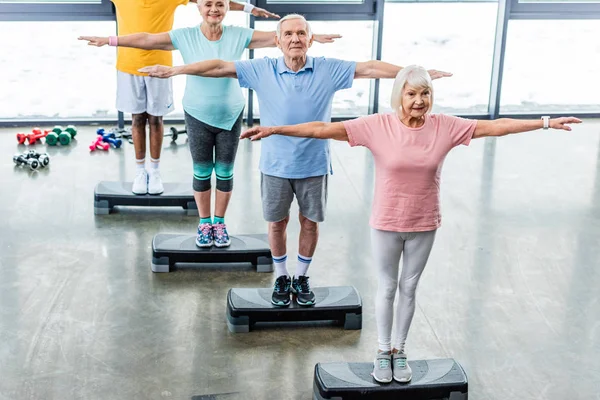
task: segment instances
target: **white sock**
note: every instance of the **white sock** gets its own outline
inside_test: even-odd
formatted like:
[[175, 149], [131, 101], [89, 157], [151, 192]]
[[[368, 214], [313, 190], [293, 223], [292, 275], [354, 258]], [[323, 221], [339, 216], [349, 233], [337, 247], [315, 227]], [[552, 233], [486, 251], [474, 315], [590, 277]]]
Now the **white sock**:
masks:
[[145, 158], [141, 159], [136, 159], [136, 165], [138, 170], [143, 169], [145, 169]]
[[296, 269], [295, 278], [297, 278], [300, 276], [306, 275], [307, 272], [309, 267], [312, 260], [312, 257], [306, 257], [299, 254], [298, 257], [297, 265]]
[[158, 159], [150, 158], [150, 166], [152, 170], [158, 170], [159, 168], [160, 159]]
[[278, 277], [284, 275], [288, 277], [289, 277], [289, 272], [288, 274], [286, 263], [287, 259], [287, 255], [282, 255], [284, 256], [277, 257], [273, 256], [273, 262], [275, 267], [276, 273], [276, 277]]

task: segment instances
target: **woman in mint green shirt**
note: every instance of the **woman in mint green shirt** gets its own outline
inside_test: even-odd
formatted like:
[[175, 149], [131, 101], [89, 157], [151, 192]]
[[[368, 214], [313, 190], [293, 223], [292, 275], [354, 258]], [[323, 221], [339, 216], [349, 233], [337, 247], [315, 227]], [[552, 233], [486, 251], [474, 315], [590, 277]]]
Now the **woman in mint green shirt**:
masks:
[[[234, 162], [241, 131], [242, 117], [245, 101], [237, 79], [214, 79], [188, 75], [183, 101], [188, 141], [193, 161], [194, 173], [193, 183], [194, 195], [201, 218], [198, 227], [196, 243], [198, 247], [225, 247], [231, 245], [224, 219], [228, 204], [232, 194]], [[275, 47], [275, 32], [265, 32], [234, 26], [224, 26], [222, 22], [229, 8], [229, 3], [223, 0], [198, 0], [198, 8], [203, 20], [199, 26], [173, 30], [169, 32], [154, 34], [142, 33], [116, 37], [116, 45], [149, 50], [179, 50], [185, 64], [212, 59], [221, 59], [229, 61], [240, 60], [245, 49]], [[211, 178], [214, 169], [216, 176], [216, 194], [215, 217], [213, 222], [211, 211]], [[321, 43], [329, 43], [340, 35], [314, 35], [314, 40]], [[91, 45], [108, 43], [107, 38], [88, 38]]]

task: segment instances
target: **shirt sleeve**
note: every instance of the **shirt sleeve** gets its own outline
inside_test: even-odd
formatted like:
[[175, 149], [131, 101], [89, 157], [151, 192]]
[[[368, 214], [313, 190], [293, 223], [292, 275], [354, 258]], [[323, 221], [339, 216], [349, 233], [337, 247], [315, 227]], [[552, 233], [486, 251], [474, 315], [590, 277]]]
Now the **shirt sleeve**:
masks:
[[266, 58], [260, 59], [256, 59], [236, 61], [234, 63], [238, 80], [240, 87], [252, 89], [258, 88], [258, 84], [260, 77], [268, 63], [268, 58], [264, 57]]
[[189, 2], [189, 0], [179, 0], [179, 4], [177, 5], [184, 5], [184, 6], [188, 4]]
[[254, 29], [252, 29], [244, 27], [240, 27], [240, 35], [242, 38], [241, 42], [244, 44], [244, 49], [248, 48], [252, 39], [254, 33]]
[[184, 32], [185, 28], [181, 28], [179, 29], [171, 30], [169, 33], [170, 38], [174, 48], [177, 50], [181, 49], [180, 48], [180, 41], [184, 35]]
[[460, 145], [468, 146], [473, 136], [478, 121], [442, 114], [437, 114], [441, 118], [440, 123], [440, 128], [447, 132], [449, 136], [453, 147]]
[[348, 142], [351, 147], [362, 146], [369, 148], [374, 136], [374, 132], [378, 130], [375, 128], [382, 125], [379, 123], [380, 117], [377, 113], [369, 116], [360, 117], [355, 119], [343, 121], [343, 124], [346, 130], [348, 137]]
[[325, 58], [326, 64], [330, 72], [334, 87], [336, 91], [351, 88], [354, 78], [356, 66], [356, 62], [350, 61], [346, 61], [337, 59], [329, 58]]

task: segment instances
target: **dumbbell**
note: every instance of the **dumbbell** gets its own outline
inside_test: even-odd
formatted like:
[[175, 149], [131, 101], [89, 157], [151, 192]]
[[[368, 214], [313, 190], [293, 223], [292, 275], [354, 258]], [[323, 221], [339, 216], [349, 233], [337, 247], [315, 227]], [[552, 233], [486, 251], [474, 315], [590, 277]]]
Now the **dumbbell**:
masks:
[[37, 141], [44, 137], [47, 137], [50, 131], [46, 130], [47, 131], [42, 132], [40, 128], [34, 128], [31, 134], [17, 133], [16, 137], [19, 144], [24, 144], [26, 140], [31, 145], [35, 144]]
[[71, 141], [77, 134], [77, 129], [72, 125], [70, 125], [63, 129], [63, 126], [55, 126], [46, 138], [46, 144], [53, 146], [59, 142], [63, 145], [70, 145]]
[[122, 140], [121, 139], [117, 139], [115, 138], [116, 136], [114, 132], [105, 132], [104, 128], [101, 128], [97, 130], [97, 134], [101, 137], [103, 142], [112, 144], [115, 148], [120, 148], [122, 144]]
[[34, 150], [29, 150], [28, 152], [24, 153], [24, 156], [28, 159], [35, 159], [39, 162], [41, 167], [46, 167], [48, 166], [50, 162], [50, 158], [48, 154], [46, 153], [39, 153]]
[[182, 134], [187, 134], [187, 129], [179, 130], [175, 127], [170, 127], [170, 130], [169, 128], [170, 133], [165, 133], [164, 136], [167, 137], [169, 136], [172, 137], [172, 141], [174, 142], [176, 141], [178, 136]]
[[13, 160], [15, 164], [19, 166], [24, 165], [28, 165], [31, 170], [35, 170], [39, 168], [40, 164], [40, 163], [37, 159], [33, 158], [26, 158], [26, 156], [22, 154], [17, 154], [13, 156]]
[[100, 135], [98, 135], [95, 141], [89, 146], [90, 150], [90, 151], [94, 151], [98, 149], [105, 150], [103, 151], [108, 151], [109, 147], [109, 144], [103, 142], [103, 137]]

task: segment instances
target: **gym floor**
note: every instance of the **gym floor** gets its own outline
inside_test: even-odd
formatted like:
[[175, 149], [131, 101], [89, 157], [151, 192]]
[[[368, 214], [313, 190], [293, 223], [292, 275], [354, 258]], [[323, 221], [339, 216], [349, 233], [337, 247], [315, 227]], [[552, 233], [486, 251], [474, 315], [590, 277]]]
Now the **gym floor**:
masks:
[[[127, 143], [119, 150], [88, 152], [96, 128], [82, 126], [75, 142], [69, 147], [49, 147], [50, 168], [36, 172], [13, 166], [12, 155], [27, 148], [16, 145], [15, 129], [0, 129], [0, 164], [3, 168], [0, 211], [0, 399], [311, 399], [313, 371], [316, 362], [371, 362], [377, 345], [374, 306], [377, 281], [370, 262], [368, 218], [373, 187], [373, 163], [365, 149], [352, 149], [345, 143], [332, 143], [333, 163], [327, 219], [321, 226], [321, 239], [309, 273], [313, 286], [354, 285], [363, 297], [363, 329], [355, 332], [322, 325], [268, 328], [245, 334], [230, 334], [225, 321], [226, 294], [230, 287], [271, 287], [274, 274], [257, 273], [248, 265], [185, 268], [166, 274], [153, 274], [150, 269], [152, 236], [162, 231], [194, 234], [198, 219], [185, 216], [182, 209], [122, 208], [107, 216], [93, 215], [93, 188], [99, 180], [132, 180], [134, 172], [133, 146]], [[471, 400], [542, 399], [546, 400], [599, 399], [600, 339], [600, 121], [587, 120], [572, 132], [540, 131], [496, 139], [482, 139], [453, 151], [446, 160], [442, 180], [443, 224], [419, 287], [416, 312], [406, 348], [410, 359], [454, 358], [467, 370]], [[240, 142], [236, 165], [234, 194], [226, 220], [231, 234], [267, 232], [261, 209], [258, 166], [261, 143]], [[175, 146], [165, 140], [161, 169], [164, 182], [191, 182], [191, 159], [183, 135]], [[288, 254], [293, 261], [297, 253], [297, 218], [290, 225]]]

